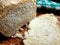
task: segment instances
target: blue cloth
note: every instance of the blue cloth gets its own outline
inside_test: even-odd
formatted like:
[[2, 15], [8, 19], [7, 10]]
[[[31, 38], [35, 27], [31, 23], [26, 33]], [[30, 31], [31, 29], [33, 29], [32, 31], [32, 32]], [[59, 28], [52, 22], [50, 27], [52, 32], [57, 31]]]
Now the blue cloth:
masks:
[[49, 8], [56, 9], [60, 10], [60, 3], [55, 2], [48, 0], [38, 0], [36, 1], [37, 7], [44, 7]]

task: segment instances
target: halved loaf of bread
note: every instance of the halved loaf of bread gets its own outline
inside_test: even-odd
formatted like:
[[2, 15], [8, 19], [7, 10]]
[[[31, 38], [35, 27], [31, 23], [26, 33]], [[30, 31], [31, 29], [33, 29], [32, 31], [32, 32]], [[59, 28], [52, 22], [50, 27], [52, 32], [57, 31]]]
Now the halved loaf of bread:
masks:
[[42, 15], [38, 17], [37, 17], [31, 21], [30, 22], [29, 26], [30, 30], [26, 31], [25, 34], [24, 45], [60, 45], [60, 26], [56, 17], [52, 14], [44, 14]]
[[[1, 10], [0, 13], [0, 32], [6, 36], [9, 37], [15, 34], [20, 27], [24, 25], [32, 19], [36, 17], [36, 6], [34, 2], [32, 1], [27, 0], [25, 1], [21, 0], [23, 1], [21, 2], [14, 7], [15, 8]], [[18, 2], [19, 2], [19, 1], [18, 0]]]

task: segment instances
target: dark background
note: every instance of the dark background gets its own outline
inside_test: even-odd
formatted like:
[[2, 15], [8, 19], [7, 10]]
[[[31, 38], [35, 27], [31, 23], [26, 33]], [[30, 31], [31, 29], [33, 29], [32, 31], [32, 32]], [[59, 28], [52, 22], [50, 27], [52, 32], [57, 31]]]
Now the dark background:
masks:
[[42, 14], [49, 13], [53, 13], [55, 15], [60, 16], [60, 10], [52, 9], [43, 7], [39, 8], [41, 7], [37, 7], [37, 13], [44, 13]]
[[50, 0], [52, 1], [60, 3], [60, 0]]

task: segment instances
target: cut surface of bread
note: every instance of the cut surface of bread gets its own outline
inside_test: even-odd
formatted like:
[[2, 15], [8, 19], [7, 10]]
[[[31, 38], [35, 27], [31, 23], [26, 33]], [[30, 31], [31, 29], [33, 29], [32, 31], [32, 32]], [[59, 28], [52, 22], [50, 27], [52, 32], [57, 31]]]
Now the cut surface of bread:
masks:
[[30, 30], [26, 31], [25, 34], [25, 38], [23, 42], [24, 42], [24, 45], [60, 45], [60, 24], [59, 26], [58, 21], [56, 17], [52, 14], [44, 14], [42, 15], [38, 17], [37, 17], [31, 21], [30, 22], [29, 26]]

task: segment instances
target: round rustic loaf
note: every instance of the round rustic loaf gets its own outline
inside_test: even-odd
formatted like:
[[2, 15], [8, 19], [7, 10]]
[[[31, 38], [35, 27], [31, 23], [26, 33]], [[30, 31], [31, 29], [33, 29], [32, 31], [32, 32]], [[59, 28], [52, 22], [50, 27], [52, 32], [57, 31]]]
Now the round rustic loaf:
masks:
[[13, 35], [17, 32], [17, 29], [18, 31], [20, 27], [24, 25], [32, 19], [36, 17], [36, 6], [34, 2], [32, 1], [26, 0], [28, 1], [19, 1], [21, 2], [14, 7], [15, 8], [5, 9], [0, 11], [0, 32], [6, 36], [9, 37]]
[[24, 45], [60, 45], [60, 26], [56, 17], [52, 14], [44, 14], [42, 15], [38, 17], [37, 17], [31, 21], [30, 22], [29, 26], [30, 30], [26, 31], [25, 34], [25, 38], [23, 42], [24, 42]]

